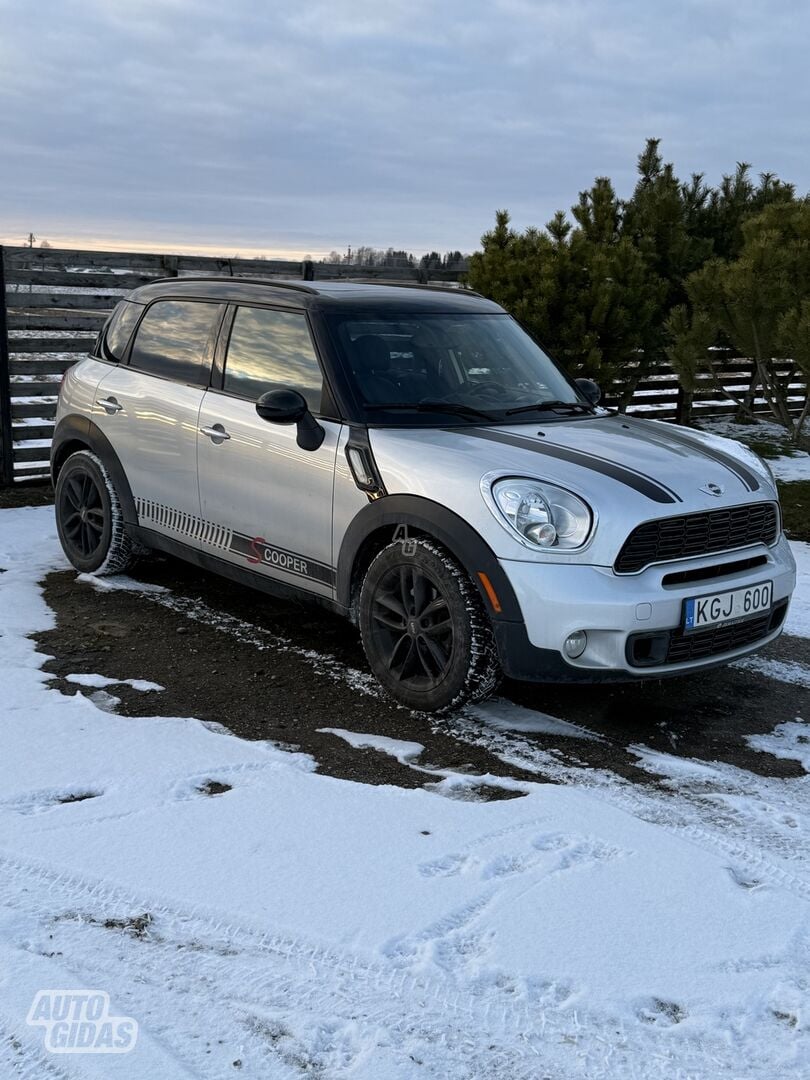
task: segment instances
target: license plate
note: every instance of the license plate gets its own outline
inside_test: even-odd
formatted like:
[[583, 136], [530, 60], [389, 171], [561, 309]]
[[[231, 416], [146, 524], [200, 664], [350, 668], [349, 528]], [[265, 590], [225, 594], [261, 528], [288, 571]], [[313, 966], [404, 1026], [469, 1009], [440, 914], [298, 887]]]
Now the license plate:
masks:
[[755, 585], [724, 592], [689, 599], [685, 601], [684, 624], [684, 631], [695, 631], [710, 626], [724, 625], [741, 621], [770, 610], [772, 602], [772, 582], [764, 582]]

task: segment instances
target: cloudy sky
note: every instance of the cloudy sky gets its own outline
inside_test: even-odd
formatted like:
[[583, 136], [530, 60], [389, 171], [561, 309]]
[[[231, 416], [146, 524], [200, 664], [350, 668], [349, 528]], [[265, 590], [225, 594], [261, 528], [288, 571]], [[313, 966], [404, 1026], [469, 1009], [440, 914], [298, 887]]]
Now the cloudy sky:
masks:
[[808, 58], [810, 10], [801, 0], [470, 0], [0, 0], [0, 239], [18, 244], [29, 230], [55, 244], [319, 255], [351, 243], [415, 250], [474, 249], [498, 207], [508, 207], [517, 225], [544, 223], [598, 175], [608, 174], [626, 194], [645, 136], [656, 135], [682, 175], [700, 169], [715, 181], [741, 158], [810, 189]]

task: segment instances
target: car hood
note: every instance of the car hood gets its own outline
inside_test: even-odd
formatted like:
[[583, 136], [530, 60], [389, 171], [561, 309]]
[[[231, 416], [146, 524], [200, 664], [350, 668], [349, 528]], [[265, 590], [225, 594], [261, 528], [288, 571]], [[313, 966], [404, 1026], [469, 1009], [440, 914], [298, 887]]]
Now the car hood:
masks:
[[[633, 527], [643, 521], [777, 498], [762, 462], [750, 451], [738, 443], [664, 423], [612, 414], [568, 421], [425, 429], [373, 429], [369, 435], [387, 492], [421, 494], [445, 505], [473, 523], [483, 520], [480, 481], [489, 472], [534, 477], [555, 483], [582, 496], [616, 535], [610, 549], [621, 543]], [[610, 550], [603, 551], [604, 559], [612, 561]]]

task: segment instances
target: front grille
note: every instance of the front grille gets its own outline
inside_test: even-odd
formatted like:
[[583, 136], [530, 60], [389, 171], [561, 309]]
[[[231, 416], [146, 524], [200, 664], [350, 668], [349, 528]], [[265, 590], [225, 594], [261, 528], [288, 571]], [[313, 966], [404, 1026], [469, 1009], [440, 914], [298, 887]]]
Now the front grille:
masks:
[[699, 556], [732, 550], [756, 543], [773, 544], [777, 537], [778, 517], [776, 505], [772, 503], [757, 503], [726, 509], [660, 519], [638, 526], [626, 540], [614, 565], [616, 573], [635, 573], [654, 563]]
[[697, 661], [744, 648], [771, 634], [781, 626], [787, 610], [787, 601], [782, 601], [769, 612], [755, 618], [729, 626], [709, 627], [703, 630], [686, 633], [681, 629], [631, 635], [627, 642], [627, 661], [634, 667], [644, 667]]

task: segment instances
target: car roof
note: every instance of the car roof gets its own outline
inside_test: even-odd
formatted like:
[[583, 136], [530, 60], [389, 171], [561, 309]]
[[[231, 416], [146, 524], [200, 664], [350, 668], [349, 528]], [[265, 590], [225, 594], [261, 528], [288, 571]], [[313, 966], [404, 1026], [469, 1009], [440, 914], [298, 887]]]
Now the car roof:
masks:
[[500, 306], [469, 290], [411, 284], [399, 284], [356, 281], [297, 281], [204, 276], [159, 279], [136, 289], [128, 296], [130, 300], [145, 304], [159, 298], [194, 298], [238, 302], [271, 303], [288, 307], [337, 311], [383, 309], [407, 312], [504, 313]]

